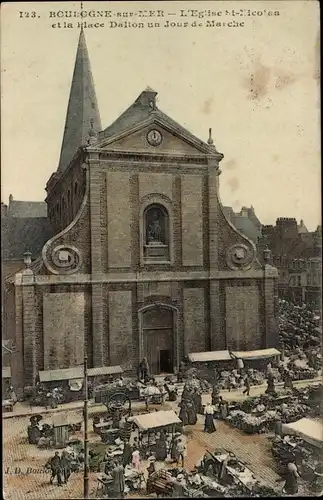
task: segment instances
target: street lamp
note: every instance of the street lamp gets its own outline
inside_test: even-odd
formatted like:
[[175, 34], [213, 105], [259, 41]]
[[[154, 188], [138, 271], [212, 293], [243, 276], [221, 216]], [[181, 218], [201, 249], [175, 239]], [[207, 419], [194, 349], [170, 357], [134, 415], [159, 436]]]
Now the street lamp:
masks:
[[266, 247], [263, 252], [263, 259], [265, 264], [268, 264], [270, 260], [271, 254], [271, 250]]
[[26, 268], [30, 268], [31, 266], [31, 256], [32, 256], [31, 252], [27, 251], [23, 254], [24, 259], [24, 263], [26, 267]]

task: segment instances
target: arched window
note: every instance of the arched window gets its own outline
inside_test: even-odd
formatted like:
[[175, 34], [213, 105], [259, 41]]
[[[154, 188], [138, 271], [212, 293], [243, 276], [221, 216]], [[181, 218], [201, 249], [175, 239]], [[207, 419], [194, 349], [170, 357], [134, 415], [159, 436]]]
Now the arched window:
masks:
[[74, 187], [74, 194], [77, 195], [78, 191], [78, 184], [79, 183], [75, 182]]
[[162, 205], [156, 203], [148, 206], [144, 212], [144, 257], [146, 261], [169, 261], [169, 245], [170, 241], [169, 234], [169, 216], [166, 208]]
[[71, 193], [70, 188], [67, 193], [68, 206], [70, 204], [71, 200]]

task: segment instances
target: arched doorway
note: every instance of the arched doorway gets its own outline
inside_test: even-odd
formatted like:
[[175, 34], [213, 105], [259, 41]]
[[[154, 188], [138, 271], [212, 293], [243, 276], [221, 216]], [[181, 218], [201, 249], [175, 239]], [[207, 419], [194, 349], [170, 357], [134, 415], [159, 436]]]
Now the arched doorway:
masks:
[[146, 357], [148, 361], [151, 373], [156, 375], [162, 373], [173, 373], [176, 362], [175, 356], [176, 348], [174, 340], [174, 312], [172, 309], [157, 305], [148, 308], [141, 313], [142, 350], [142, 356]]

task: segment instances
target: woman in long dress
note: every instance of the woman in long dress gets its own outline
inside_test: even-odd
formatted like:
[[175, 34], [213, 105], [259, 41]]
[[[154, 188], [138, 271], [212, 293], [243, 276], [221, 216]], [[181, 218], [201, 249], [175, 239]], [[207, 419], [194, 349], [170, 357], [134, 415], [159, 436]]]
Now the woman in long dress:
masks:
[[197, 415], [195, 407], [193, 401], [188, 401], [186, 406], [187, 410], [188, 424], [191, 425], [195, 425], [197, 422]]
[[291, 462], [292, 463], [288, 463], [287, 468], [286, 481], [284, 486], [283, 491], [284, 492], [290, 495], [294, 495], [299, 492], [298, 491], [298, 481], [299, 475], [296, 464]]
[[215, 432], [216, 430], [214, 422], [214, 409], [212, 405], [208, 404], [205, 409], [205, 415], [204, 432], [211, 433]]
[[228, 404], [226, 400], [225, 402], [221, 396], [220, 397], [220, 401], [219, 405], [220, 415], [221, 419], [224, 420], [227, 418], [229, 412], [228, 408]]
[[130, 464], [130, 463], [132, 459], [132, 448], [129, 442], [130, 441], [125, 441], [124, 445], [122, 461], [123, 461], [123, 466], [126, 467], [126, 465]]
[[187, 404], [187, 400], [183, 398], [179, 405], [181, 409], [180, 410], [179, 417], [182, 422], [183, 426], [189, 425], [188, 424], [188, 417]]
[[132, 465], [135, 470], [140, 471], [141, 460], [140, 459], [140, 455], [139, 451], [135, 449], [132, 454]]

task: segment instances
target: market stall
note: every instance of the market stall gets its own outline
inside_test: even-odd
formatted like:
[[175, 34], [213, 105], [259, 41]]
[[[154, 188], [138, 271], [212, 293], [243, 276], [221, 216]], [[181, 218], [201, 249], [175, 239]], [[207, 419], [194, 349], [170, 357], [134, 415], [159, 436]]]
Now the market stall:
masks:
[[188, 369], [193, 368], [197, 369], [200, 377], [210, 381], [214, 380], [214, 369], [218, 372], [225, 371], [231, 372], [229, 371], [236, 369], [240, 370], [244, 368], [255, 370], [264, 370], [266, 366], [269, 362], [278, 362], [280, 355], [280, 351], [273, 349], [266, 349], [250, 351], [231, 351], [227, 350], [190, 353], [188, 355], [189, 364]]
[[65, 448], [69, 440], [69, 431], [70, 425], [67, 419], [67, 415], [61, 414], [53, 416], [52, 424], [53, 432], [53, 446], [56, 448]]
[[[39, 380], [40, 384], [44, 389], [43, 393], [39, 392], [36, 398], [35, 404], [43, 405], [45, 397], [47, 391], [51, 391], [55, 388], [59, 388], [62, 395], [62, 403], [63, 403], [84, 399], [84, 390], [83, 386], [84, 378], [84, 373], [82, 365], [78, 367], [54, 370], [39, 371]], [[113, 379], [123, 373], [121, 366], [109, 366], [107, 367], [90, 368], [88, 371], [89, 392], [92, 392], [92, 388], [97, 384], [109, 379]]]
[[306, 442], [318, 448], [323, 448], [323, 426], [322, 422], [318, 420], [314, 420], [306, 418], [303, 418], [297, 421], [287, 424], [283, 424], [282, 429], [283, 434], [293, 435], [297, 436], [301, 438]]
[[128, 419], [128, 421], [133, 423], [138, 432], [139, 442], [140, 447], [143, 452], [152, 453], [156, 444], [156, 434], [163, 430], [168, 436], [168, 441], [171, 443], [177, 428], [181, 427], [182, 424], [179, 418], [173, 410], [169, 410], [167, 411], [157, 411], [145, 414], [136, 415]]

